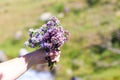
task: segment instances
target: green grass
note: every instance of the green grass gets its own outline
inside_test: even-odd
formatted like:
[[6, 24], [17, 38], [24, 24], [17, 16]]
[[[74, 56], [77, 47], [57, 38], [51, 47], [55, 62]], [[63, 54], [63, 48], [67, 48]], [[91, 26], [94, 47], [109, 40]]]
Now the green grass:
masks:
[[[119, 1], [113, 4], [112, 3], [113, 2], [108, 0], [100, 1], [96, 4], [95, 3], [93, 7], [90, 4], [88, 8], [88, 3], [85, 2], [85, 0], [78, 1], [70, 0], [59, 0], [61, 1], [55, 0], [1, 0], [0, 3], [0, 8], [1, 6], [0, 13], [0, 36], [2, 36], [0, 40], [0, 50], [3, 50], [9, 58], [13, 58], [17, 56], [19, 52], [20, 48], [24, 47], [24, 42], [28, 39], [27, 32], [30, 27], [36, 28], [42, 25], [44, 22], [39, 21], [38, 18], [43, 12], [50, 12], [54, 15], [58, 17], [59, 12], [64, 12], [64, 8], [66, 4], [69, 9], [70, 9], [68, 13], [65, 13], [65, 14], [64, 18], [60, 18], [61, 23], [65, 29], [67, 29], [70, 33], [70, 38], [68, 42], [62, 47], [61, 60], [58, 64], [60, 66], [60, 70], [58, 71], [57, 72], [57, 80], [65, 80], [63, 79], [69, 80], [72, 75], [78, 76], [83, 78], [87, 80], [118, 80], [120, 79], [119, 74], [120, 67], [119, 65], [115, 67], [105, 68], [100, 68], [94, 65], [94, 61], [92, 57], [91, 56], [91, 49], [95, 55], [98, 59], [103, 59], [100, 61], [110, 62], [119, 59], [119, 56], [111, 54], [113, 53], [107, 50], [106, 50], [101, 53], [96, 52], [92, 49], [92, 45], [97, 45], [101, 44], [102, 40], [99, 35], [101, 35], [105, 37], [110, 38], [113, 31], [119, 29], [120, 27], [119, 19], [120, 14], [115, 15], [117, 13], [119, 9], [117, 11], [116, 7], [119, 8]], [[23, 36], [21, 40], [15, 40], [14, 38], [16, 31], [20, 31], [19, 30], [23, 31]], [[76, 10], [74, 5], [77, 5], [81, 3], [82, 4], [80, 8]], [[70, 74], [66, 73], [69, 69], [73, 72]], [[30, 51], [32, 51], [35, 49], [26, 48]], [[77, 61], [78, 64], [77, 64], [72, 61]], [[107, 2], [111, 3], [111, 4], [108, 5]], [[104, 57], [108, 56], [106, 59]], [[119, 48], [119, 46], [116, 47]]]
[[120, 72], [119, 74], [120, 69], [118, 67], [116, 68], [111, 68], [102, 72], [94, 74], [95, 75], [91, 76], [91, 79], [87, 78], [90, 80], [119, 80], [120, 79], [119, 75], [120, 77]]

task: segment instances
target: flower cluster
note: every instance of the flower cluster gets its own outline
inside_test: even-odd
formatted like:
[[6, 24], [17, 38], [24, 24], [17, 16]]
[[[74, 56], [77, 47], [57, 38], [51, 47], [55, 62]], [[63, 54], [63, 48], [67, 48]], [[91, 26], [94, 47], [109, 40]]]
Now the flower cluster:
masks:
[[[29, 39], [29, 40], [25, 42], [25, 45], [30, 47], [32, 48], [39, 47], [45, 49], [47, 53], [51, 52], [58, 51], [63, 44], [68, 40], [69, 33], [63, 29], [63, 27], [59, 25], [59, 20], [55, 17], [51, 17], [46, 24], [43, 24], [39, 29], [35, 29], [34, 31], [34, 29], [30, 29], [28, 33], [30, 38]], [[53, 65], [53, 64], [50, 59], [48, 60], [49, 66], [51, 66], [52, 69]]]

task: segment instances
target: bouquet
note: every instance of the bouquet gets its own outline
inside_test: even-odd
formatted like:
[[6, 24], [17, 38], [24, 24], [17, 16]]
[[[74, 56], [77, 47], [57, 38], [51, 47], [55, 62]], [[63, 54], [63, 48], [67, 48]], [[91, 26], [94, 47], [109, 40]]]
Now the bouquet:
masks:
[[50, 68], [51, 69], [53, 68], [54, 64], [55, 63], [57, 62], [52, 62], [50, 58], [51, 57], [47, 55], [51, 52], [54, 52], [52, 53], [56, 54], [56, 51], [60, 51], [60, 47], [67, 41], [69, 36], [69, 32], [68, 32], [65, 30], [64, 30], [62, 26], [60, 26], [59, 20], [55, 17], [54, 16], [50, 18], [46, 23], [47, 24], [44, 24], [38, 29], [33, 30], [35, 29], [29, 29], [28, 33], [30, 38], [29, 39], [29, 40], [24, 43], [26, 47], [27, 46], [33, 48], [37, 47], [42, 48], [46, 51], [46, 58], [48, 61], [48, 65]]

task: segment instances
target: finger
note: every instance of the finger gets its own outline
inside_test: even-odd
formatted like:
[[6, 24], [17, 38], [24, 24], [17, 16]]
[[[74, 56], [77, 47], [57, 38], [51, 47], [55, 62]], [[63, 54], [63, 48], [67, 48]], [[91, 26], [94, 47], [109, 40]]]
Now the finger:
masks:
[[53, 62], [59, 62], [60, 59], [58, 58], [56, 58], [51, 61]]
[[59, 62], [60, 59], [60, 55], [56, 57], [55, 60], [57, 62]]
[[49, 56], [52, 56], [55, 55], [51, 52], [50, 51]]
[[54, 60], [56, 56], [50, 56], [51, 60]]
[[61, 60], [59, 59], [54, 60], [57, 62], [58, 62]]
[[53, 51], [55, 52], [51, 52], [50, 51], [49, 56], [56, 56], [60, 54], [60, 50], [59, 52], [57, 51]]
[[55, 62], [59, 62], [60, 55], [53, 57], [51, 57], [52, 59], [51, 58], [52, 62], [57, 61]]
[[60, 51], [55, 51], [54, 55], [55, 54], [57, 57], [60, 53]]
[[56, 57], [56, 58], [60, 58], [60, 55], [59, 55], [57, 56]]

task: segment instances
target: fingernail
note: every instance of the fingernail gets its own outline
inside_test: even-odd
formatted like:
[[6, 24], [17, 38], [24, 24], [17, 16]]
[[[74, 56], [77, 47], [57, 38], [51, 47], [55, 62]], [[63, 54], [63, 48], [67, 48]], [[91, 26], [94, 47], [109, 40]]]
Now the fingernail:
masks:
[[56, 62], [59, 62], [59, 59], [57, 59]]
[[54, 53], [49, 53], [50, 56], [54, 55], [52, 54]]
[[52, 62], [56, 61], [54, 60], [53, 58]]

